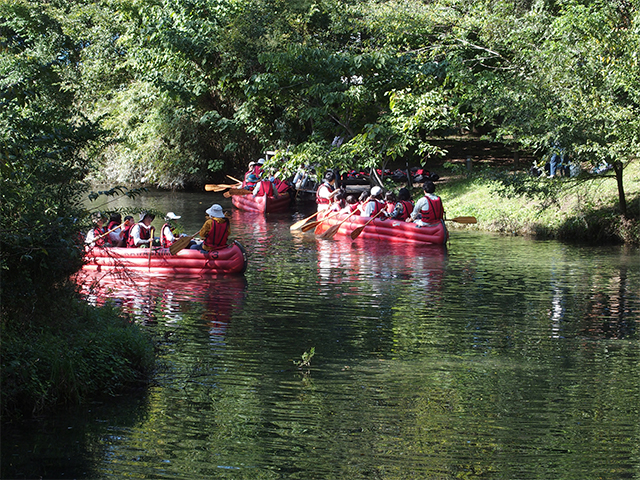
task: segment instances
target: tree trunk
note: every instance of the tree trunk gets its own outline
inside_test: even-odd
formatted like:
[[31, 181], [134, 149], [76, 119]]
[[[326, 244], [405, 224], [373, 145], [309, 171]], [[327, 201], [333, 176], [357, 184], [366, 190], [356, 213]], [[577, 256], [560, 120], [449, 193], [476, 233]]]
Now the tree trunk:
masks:
[[621, 214], [625, 217], [627, 217], [627, 207], [624, 189], [623, 184], [623, 165], [621, 161], [615, 161], [612, 163], [617, 183], [619, 200], [619, 206]]

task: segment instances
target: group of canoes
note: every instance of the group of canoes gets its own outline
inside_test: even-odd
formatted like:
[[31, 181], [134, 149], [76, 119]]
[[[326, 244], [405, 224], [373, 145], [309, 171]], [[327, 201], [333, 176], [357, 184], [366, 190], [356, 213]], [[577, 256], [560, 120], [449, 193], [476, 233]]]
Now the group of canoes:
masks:
[[[129, 269], [146, 270], [164, 274], [170, 273], [211, 274], [244, 272], [248, 264], [245, 248], [237, 241], [227, 244], [229, 231], [228, 222], [220, 205], [215, 204], [207, 210], [207, 220], [199, 232], [191, 236], [183, 235], [176, 237], [174, 221], [181, 218], [170, 211], [161, 230], [158, 248], [153, 248], [154, 240], [151, 214], [141, 214], [139, 223], [133, 223], [132, 217], [125, 217], [125, 221], [112, 217], [107, 227], [103, 229], [103, 218], [96, 222], [96, 228], [87, 235], [87, 269], [103, 269], [123, 267]], [[316, 191], [317, 213], [291, 226], [293, 230], [311, 231], [325, 239], [340, 235], [391, 242], [403, 242], [421, 245], [444, 245], [448, 238], [441, 198], [436, 195], [434, 183], [428, 180], [423, 184], [424, 195], [414, 204], [407, 188], [401, 188], [396, 196], [390, 193], [383, 196], [383, 190], [377, 186], [362, 192], [359, 197], [343, 188], [335, 188], [336, 179], [332, 171], [328, 171]], [[290, 204], [289, 185], [262, 172], [263, 158], [251, 163], [243, 181], [233, 185], [212, 185], [206, 190], [225, 191], [225, 196], [232, 198], [233, 205], [240, 210], [261, 213], [286, 211]], [[474, 217], [459, 217], [450, 220], [462, 223], [475, 223]], [[130, 248], [150, 245], [148, 249]], [[200, 235], [201, 241], [193, 240]]]

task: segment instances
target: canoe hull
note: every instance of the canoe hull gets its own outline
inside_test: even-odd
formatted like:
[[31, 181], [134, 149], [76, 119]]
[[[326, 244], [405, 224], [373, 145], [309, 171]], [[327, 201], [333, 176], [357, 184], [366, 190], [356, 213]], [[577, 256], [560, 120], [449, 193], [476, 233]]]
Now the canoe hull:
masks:
[[149, 258], [149, 249], [106, 247], [108, 248], [93, 247], [86, 251], [84, 270], [101, 271], [119, 269], [147, 272], [160, 275], [203, 275], [234, 274], [243, 273], [247, 266], [247, 256], [246, 251], [240, 242], [235, 242], [221, 249], [208, 252], [184, 249], [172, 256], [168, 248], [154, 248]]
[[231, 196], [233, 205], [240, 210], [256, 213], [275, 213], [287, 211], [289, 209], [291, 198], [288, 194], [283, 194], [277, 197], [258, 196], [258, 198], [250, 194], [248, 195], [235, 195]]
[[[419, 227], [414, 223], [388, 219], [383, 220], [375, 219], [364, 228], [358, 238], [369, 239], [380, 241], [396, 243], [407, 243], [431, 245], [444, 245], [448, 239], [448, 232], [444, 221]], [[350, 236], [355, 229], [364, 225], [371, 218], [354, 215], [341, 224], [336, 235]], [[346, 218], [348, 214], [341, 214], [323, 221], [316, 229], [316, 233], [321, 234], [325, 232], [331, 227], [338, 224]], [[324, 214], [320, 213], [319, 219], [324, 218]]]

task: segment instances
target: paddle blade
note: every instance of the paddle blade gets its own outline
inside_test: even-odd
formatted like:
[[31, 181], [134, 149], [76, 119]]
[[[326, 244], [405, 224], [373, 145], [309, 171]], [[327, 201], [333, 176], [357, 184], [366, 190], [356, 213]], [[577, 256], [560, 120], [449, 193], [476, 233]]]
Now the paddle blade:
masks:
[[296, 230], [300, 229], [312, 218], [318, 214], [318, 212], [316, 212], [316, 213], [295, 223], [290, 226], [290, 230]]
[[183, 249], [187, 247], [192, 239], [192, 237], [181, 237], [172, 244], [169, 248], [171, 254], [174, 255], [176, 254]]
[[354, 240], [361, 234], [364, 229], [365, 226], [361, 226], [352, 231], [350, 235], [351, 235], [352, 240]]
[[245, 195], [252, 194], [252, 191], [244, 189], [243, 189], [233, 188], [235, 189], [231, 189], [226, 192], [225, 192], [224, 196], [227, 196], [227, 192], [230, 196], [239, 195]]
[[452, 219], [447, 219], [447, 220], [459, 223], [468, 224], [473, 224], [477, 223], [477, 219], [475, 217], [471, 216], [459, 216], [461, 217], [456, 217]]
[[324, 233], [320, 235], [320, 238], [325, 239], [329, 239], [333, 238], [338, 231], [340, 227], [340, 224], [331, 227], [326, 231]]
[[217, 187], [217, 185], [211, 184], [205, 184], [205, 191], [215, 191], [215, 190]]

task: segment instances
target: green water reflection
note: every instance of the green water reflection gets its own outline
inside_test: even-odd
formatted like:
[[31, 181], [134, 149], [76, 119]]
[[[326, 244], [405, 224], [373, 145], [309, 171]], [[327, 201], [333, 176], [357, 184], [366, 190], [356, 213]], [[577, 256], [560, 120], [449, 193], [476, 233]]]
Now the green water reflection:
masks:
[[[637, 250], [580, 247], [454, 231], [449, 249], [401, 247], [346, 241], [322, 241], [289, 233], [290, 215], [275, 216], [267, 220], [233, 211], [233, 232], [250, 250], [249, 269], [244, 276], [206, 281], [153, 279], [126, 286], [115, 284], [89, 297], [93, 302], [116, 297], [122, 308], [161, 338], [158, 371], [149, 389], [37, 423], [3, 430], [2, 477], [89, 478], [365, 478], [388, 479], [447, 478], [561, 479], [640, 478], [640, 257]], [[316, 350], [310, 366], [301, 369], [292, 363], [313, 346]], [[199, 216], [186, 227], [198, 229]]]

